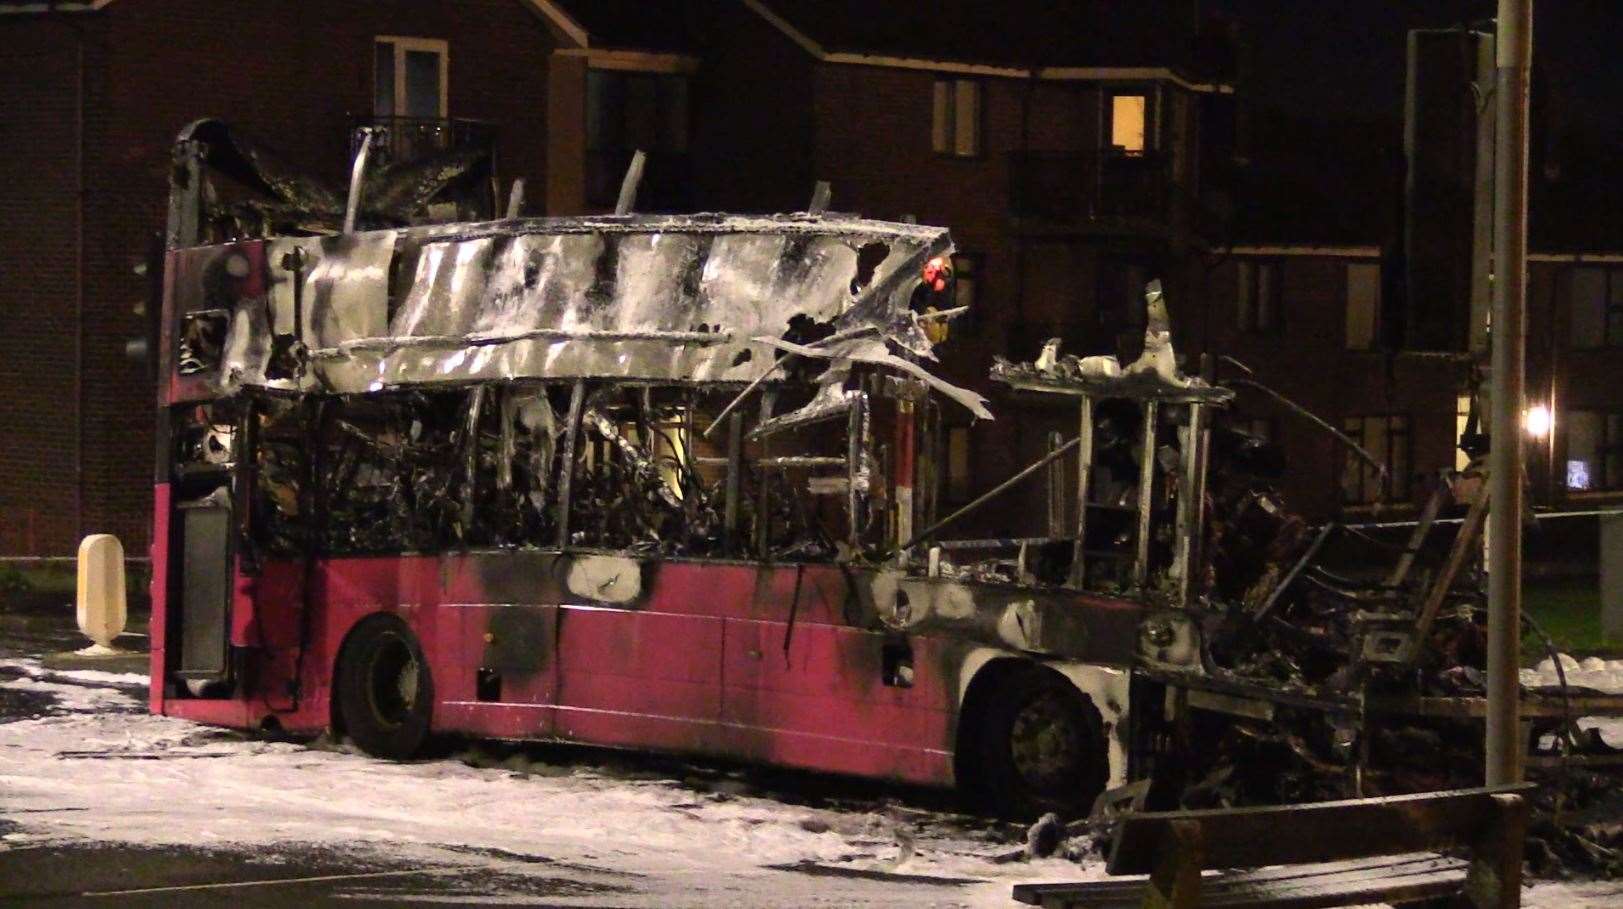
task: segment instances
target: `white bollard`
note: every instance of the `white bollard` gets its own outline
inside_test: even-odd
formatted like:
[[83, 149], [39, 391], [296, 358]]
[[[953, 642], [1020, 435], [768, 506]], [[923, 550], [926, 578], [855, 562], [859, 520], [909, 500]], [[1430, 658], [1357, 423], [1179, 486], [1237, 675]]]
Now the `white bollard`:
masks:
[[120, 652], [111, 644], [125, 629], [127, 618], [124, 553], [122, 545], [116, 536], [109, 534], [96, 534], [83, 538], [78, 551], [77, 574], [77, 620], [79, 628], [94, 644], [78, 652], [85, 655], [109, 655]]

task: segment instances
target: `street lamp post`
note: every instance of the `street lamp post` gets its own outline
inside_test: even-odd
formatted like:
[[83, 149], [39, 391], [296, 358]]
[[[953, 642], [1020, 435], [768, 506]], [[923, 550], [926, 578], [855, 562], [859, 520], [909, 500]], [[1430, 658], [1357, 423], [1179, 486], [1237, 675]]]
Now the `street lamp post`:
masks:
[[1518, 782], [1522, 774], [1522, 746], [1519, 733], [1519, 677], [1522, 485], [1523, 468], [1522, 412], [1525, 377], [1525, 321], [1529, 67], [1531, 60], [1532, 0], [1498, 0], [1494, 109], [1496, 125], [1491, 363], [1493, 388], [1489, 468], [1491, 505], [1489, 515], [1488, 643], [1485, 783], [1492, 786]]

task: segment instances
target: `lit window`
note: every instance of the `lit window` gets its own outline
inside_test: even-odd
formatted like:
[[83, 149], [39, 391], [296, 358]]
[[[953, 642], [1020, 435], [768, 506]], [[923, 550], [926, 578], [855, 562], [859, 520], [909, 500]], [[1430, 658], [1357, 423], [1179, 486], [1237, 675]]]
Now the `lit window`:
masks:
[[1454, 470], [1463, 471], [1469, 466], [1471, 458], [1458, 446], [1469, 426], [1469, 418], [1472, 399], [1470, 395], [1457, 396], [1456, 415], [1455, 448], [1455, 457]]
[[947, 496], [950, 501], [958, 502], [968, 500], [970, 493], [970, 429], [965, 426], [955, 426], [948, 429], [947, 448]]
[[1576, 410], [1566, 415], [1566, 487], [1573, 490], [1607, 490], [1623, 488], [1623, 414]]
[[1273, 260], [1241, 259], [1238, 264], [1236, 308], [1238, 325], [1243, 331], [1268, 334], [1281, 332], [1282, 326], [1280, 264]]
[[1349, 350], [1367, 350], [1374, 346], [1378, 335], [1380, 319], [1380, 265], [1371, 263], [1349, 263], [1346, 269], [1346, 345]]
[[447, 43], [442, 40], [396, 37], [388, 37], [375, 40], [374, 67], [374, 114], [379, 117], [401, 117], [419, 119], [440, 119], [447, 116]]
[[1610, 269], [1595, 267], [1578, 267], [1569, 272], [1569, 297], [1571, 305], [1571, 345], [1576, 348], [1596, 348], [1610, 346], [1623, 346], [1623, 269]]
[[[1342, 431], [1385, 468], [1391, 483], [1391, 498], [1398, 502], [1409, 498], [1410, 451], [1408, 417], [1403, 415], [1350, 416], [1344, 422]], [[1342, 499], [1345, 504], [1371, 504], [1382, 500], [1383, 486], [1380, 475], [1376, 468], [1355, 452], [1345, 450], [1342, 471]]]
[[981, 153], [981, 122], [982, 84], [973, 80], [937, 80], [934, 84], [932, 112], [932, 147], [936, 153], [961, 157], [975, 157]]
[[1119, 94], [1111, 96], [1110, 117], [1110, 135], [1112, 149], [1119, 153], [1131, 155], [1142, 155], [1147, 149], [1148, 97], [1141, 94]]

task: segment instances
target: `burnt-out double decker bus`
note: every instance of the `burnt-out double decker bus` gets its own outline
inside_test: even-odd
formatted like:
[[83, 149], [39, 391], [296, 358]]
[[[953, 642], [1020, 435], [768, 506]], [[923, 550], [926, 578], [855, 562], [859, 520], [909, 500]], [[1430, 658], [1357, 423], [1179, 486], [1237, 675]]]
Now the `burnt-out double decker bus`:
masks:
[[[154, 531], [151, 709], [198, 722], [307, 735], [334, 730], [378, 757], [409, 759], [437, 735], [564, 741], [722, 757], [970, 791], [1003, 814], [1085, 810], [1105, 788], [1154, 777], [1176, 787], [1294, 763], [1359, 791], [1370, 755], [1367, 696], [1450, 667], [1420, 651], [1441, 634], [1468, 638], [1480, 623], [1451, 589], [1458, 560], [1442, 574], [1399, 571], [1373, 587], [1314, 566], [1335, 527], [1309, 528], [1282, 508], [1267, 479], [1278, 466], [1265, 445], [1215, 424], [1236, 387], [1181, 368], [1157, 284], [1145, 296], [1145, 346], [1137, 359], [1061, 356], [1053, 343], [1033, 363], [996, 362], [990, 377], [1011, 395], [1042, 401], [1072, 428], [1040, 459], [949, 514], [942, 497], [949, 427], [992, 416], [983, 397], [942, 380], [929, 367], [952, 317], [952, 241], [944, 228], [831, 214], [495, 218], [489, 163], [465, 157], [368, 168], [364, 140], [347, 197], [288, 170], [214, 121], [199, 121], [177, 145], [162, 286]], [[1048, 481], [1050, 509], [1031, 536], [946, 540], [943, 528], [1017, 484]]]
[[[821, 213], [472, 220], [441, 223], [369, 207], [357, 178], [345, 229], [332, 196], [300, 184], [218, 123], [202, 121], [179, 144], [163, 282], [153, 588], [152, 710], [201, 722], [302, 734], [338, 729], [372, 755], [406, 759], [439, 734], [681, 751], [931, 785], [967, 784], [1021, 810], [1083, 806], [1129, 771], [1122, 722], [1145, 601], [1081, 591], [1081, 561], [1049, 564], [1020, 541], [920, 543], [939, 517], [944, 424], [991, 417], [981, 397], [937, 378], [926, 366], [950, 316], [952, 240], [942, 228]], [[1020, 557], [987, 560], [974, 547], [1016, 547]], [[1129, 588], [1134, 570], [1099, 567]], [[984, 567], [958, 566], [966, 550]]]

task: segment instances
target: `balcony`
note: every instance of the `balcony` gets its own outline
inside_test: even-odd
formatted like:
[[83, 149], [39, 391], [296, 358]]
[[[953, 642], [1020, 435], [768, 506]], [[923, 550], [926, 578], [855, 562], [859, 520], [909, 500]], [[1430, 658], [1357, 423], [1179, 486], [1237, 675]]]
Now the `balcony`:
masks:
[[1010, 216], [1018, 231], [1039, 233], [1046, 232], [1168, 236], [1174, 226], [1171, 202], [1175, 195], [1167, 157], [1158, 154], [1136, 155], [1067, 151], [1063, 152], [1022, 152], [1009, 154]]
[[406, 163], [427, 158], [446, 151], [475, 151], [494, 154], [495, 126], [485, 121], [467, 119], [421, 118], [398, 116], [377, 116], [355, 120], [351, 134], [350, 159], [359, 148], [359, 127], [372, 127], [380, 132], [373, 145], [374, 162], [382, 163]]
[[[667, 213], [691, 211], [693, 207], [691, 162], [686, 153], [656, 150], [648, 152], [633, 211], [641, 213]], [[586, 179], [586, 201], [589, 207], [612, 210], [616, 204], [623, 179], [634, 153], [632, 149], [592, 149], [587, 152]]]

